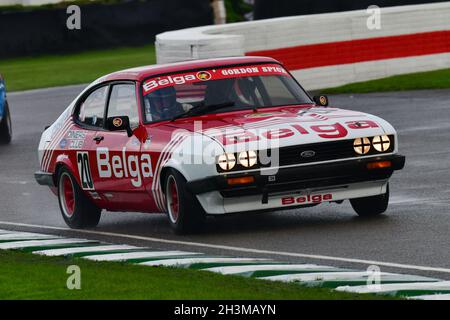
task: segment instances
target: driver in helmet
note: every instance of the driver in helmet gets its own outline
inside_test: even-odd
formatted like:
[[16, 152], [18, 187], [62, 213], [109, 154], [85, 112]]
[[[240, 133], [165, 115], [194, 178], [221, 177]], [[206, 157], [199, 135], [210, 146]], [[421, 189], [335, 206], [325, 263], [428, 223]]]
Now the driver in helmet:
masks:
[[146, 101], [147, 117], [149, 121], [156, 121], [169, 119], [183, 112], [184, 112], [183, 106], [177, 102], [176, 97], [176, 91], [174, 87], [167, 87], [156, 90], [150, 93], [146, 97]]

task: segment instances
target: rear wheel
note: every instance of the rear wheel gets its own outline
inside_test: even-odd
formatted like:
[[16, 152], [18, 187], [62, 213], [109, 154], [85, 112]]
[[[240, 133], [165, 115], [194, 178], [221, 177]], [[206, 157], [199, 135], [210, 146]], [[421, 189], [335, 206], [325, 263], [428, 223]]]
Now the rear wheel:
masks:
[[10, 143], [10, 142], [12, 138], [12, 126], [10, 113], [9, 108], [7, 101], [5, 101], [4, 112], [2, 120], [0, 123], [0, 142], [1, 144], [5, 144]]
[[194, 195], [187, 190], [185, 178], [178, 172], [176, 170], [170, 169], [164, 181], [164, 189], [169, 220], [172, 228], [178, 234], [183, 234], [197, 232], [203, 228], [206, 216], [203, 209]]
[[389, 200], [389, 183], [386, 189], [386, 193], [379, 195], [355, 199], [351, 199], [350, 202], [353, 208], [359, 216], [364, 217], [368, 217], [380, 215], [386, 211], [388, 206]]
[[58, 196], [60, 208], [63, 217], [68, 226], [72, 228], [85, 228], [98, 226], [101, 214], [101, 209], [96, 206], [86, 197], [73, 176], [66, 168], [60, 170], [58, 177]]

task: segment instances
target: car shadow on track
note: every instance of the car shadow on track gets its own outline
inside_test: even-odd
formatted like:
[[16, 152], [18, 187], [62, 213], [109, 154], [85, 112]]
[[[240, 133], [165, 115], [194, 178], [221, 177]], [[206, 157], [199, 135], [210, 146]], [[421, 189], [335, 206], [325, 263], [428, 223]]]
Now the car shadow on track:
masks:
[[[332, 232], [345, 232], [351, 229], [363, 229], [370, 230], [387, 227], [389, 219], [389, 213], [375, 217], [367, 218], [358, 217], [349, 206], [338, 208], [330, 206], [325, 206], [321, 209], [320, 207], [297, 210], [279, 211], [260, 213], [246, 213], [217, 216], [208, 216], [205, 227], [199, 232], [188, 237], [205, 236], [209, 237], [257, 233], [280, 232], [296, 232], [300, 233], [321, 232], [325, 233]], [[100, 230], [123, 233], [125, 229], [127, 233], [157, 236], [173, 235], [166, 216], [162, 214], [139, 215], [131, 214], [121, 218], [113, 214], [109, 217], [110, 213], [104, 214], [97, 230]]]

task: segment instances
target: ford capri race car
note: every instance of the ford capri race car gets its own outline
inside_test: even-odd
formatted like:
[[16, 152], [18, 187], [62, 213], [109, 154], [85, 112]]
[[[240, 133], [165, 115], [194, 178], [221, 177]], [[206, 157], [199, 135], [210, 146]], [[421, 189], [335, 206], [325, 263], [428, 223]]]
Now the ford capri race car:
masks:
[[312, 206], [325, 202], [341, 202], [349, 198], [355, 211], [362, 216], [379, 215], [387, 209], [389, 198], [389, 180], [394, 170], [403, 169], [405, 158], [397, 153], [398, 147], [396, 131], [388, 122], [373, 115], [329, 107], [326, 95], [311, 98], [280, 63], [270, 58], [256, 57], [239, 57], [185, 62], [136, 68], [110, 74], [99, 79], [87, 87], [43, 134], [39, 146], [40, 171], [34, 175], [38, 183], [50, 186], [58, 198], [63, 218], [70, 227], [79, 228], [97, 226], [102, 210], [167, 213], [171, 225], [177, 233], [196, 231], [203, 223], [206, 216]]
[[12, 128], [9, 107], [6, 97], [6, 89], [4, 79], [0, 74], [0, 144], [6, 144], [10, 142], [12, 138]]

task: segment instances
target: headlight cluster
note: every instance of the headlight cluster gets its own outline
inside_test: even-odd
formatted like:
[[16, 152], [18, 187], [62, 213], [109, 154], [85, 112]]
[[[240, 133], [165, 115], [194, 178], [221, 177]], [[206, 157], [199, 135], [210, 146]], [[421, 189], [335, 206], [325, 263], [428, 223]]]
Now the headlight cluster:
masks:
[[232, 153], [227, 153], [220, 155], [217, 159], [217, 163], [220, 168], [224, 171], [228, 171], [233, 169], [236, 165], [240, 165], [244, 168], [250, 168], [254, 166], [258, 163], [258, 156], [256, 151], [249, 150], [251, 151], [244, 151], [236, 154]]
[[390, 136], [385, 135], [377, 136], [369, 138], [366, 137], [362, 138], [356, 138], [353, 144], [354, 150], [357, 154], [361, 155], [365, 155], [371, 153], [372, 149], [379, 153], [386, 152], [390, 150], [392, 145]]

